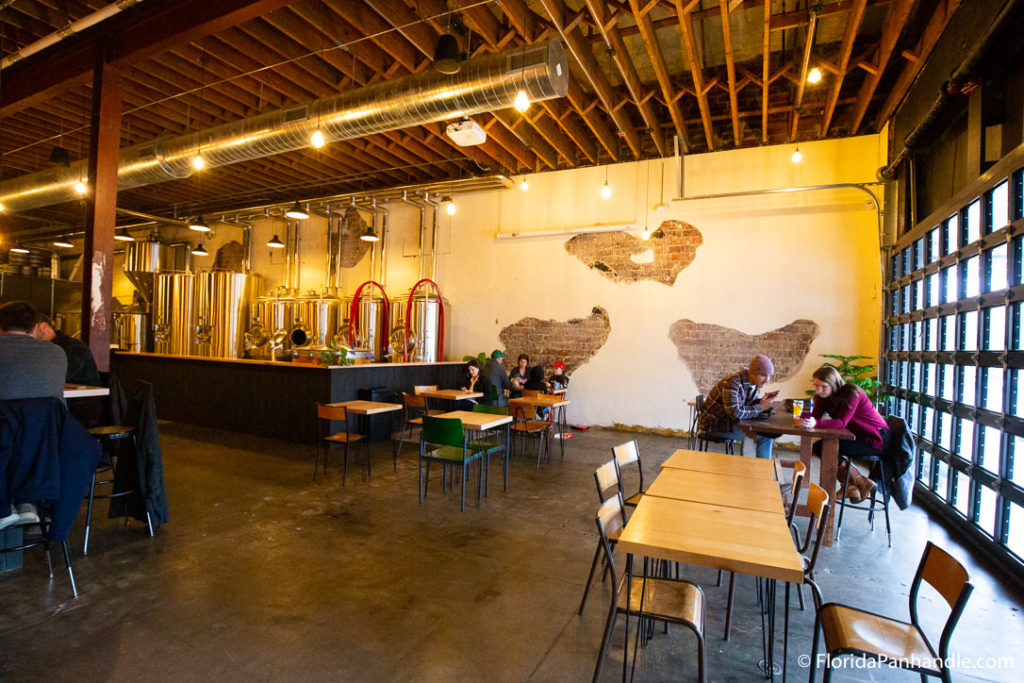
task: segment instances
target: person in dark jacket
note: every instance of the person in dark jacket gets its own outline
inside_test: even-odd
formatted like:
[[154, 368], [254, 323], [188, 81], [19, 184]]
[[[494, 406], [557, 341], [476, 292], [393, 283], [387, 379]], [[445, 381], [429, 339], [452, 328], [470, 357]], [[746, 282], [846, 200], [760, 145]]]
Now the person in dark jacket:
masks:
[[511, 384], [511, 389], [509, 395], [510, 398], [518, 398], [522, 396], [522, 391], [528, 379], [528, 374], [529, 356], [525, 354], [519, 354], [517, 361], [517, 367], [513, 369], [509, 372], [509, 380]]
[[499, 350], [495, 349], [481, 372], [482, 378], [478, 389], [485, 395], [480, 400], [481, 404], [503, 406], [508, 405], [505, 391], [511, 389], [511, 382], [503, 367], [505, 354]]
[[[63, 350], [67, 360], [66, 383], [100, 387], [102, 381], [91, 351], [83, 342], [55, 329], [52, 318], [39, 312], [37, 322], [32, 333], [36, 339], [52, 342]], [[70, 412], [87, 428], [96, 427], [102, 420], [105, 400], [101, 397], [69, 398], [67, 404]]]

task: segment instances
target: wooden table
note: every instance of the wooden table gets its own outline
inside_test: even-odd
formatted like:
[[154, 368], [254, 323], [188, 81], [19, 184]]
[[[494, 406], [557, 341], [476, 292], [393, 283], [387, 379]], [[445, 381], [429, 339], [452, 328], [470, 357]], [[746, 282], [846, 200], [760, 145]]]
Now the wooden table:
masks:
[[707, 451], [700, 451], [677, 449], [661, 466], [662, 470], [668, 469], [691, 470], [717, 473], [732, 476], [772, 480], [774, 476], [773, 460], [753, 458]]
[[717, 473], [675, 469], [670, 468], [662, 470], [655, 480], [647, 489], [644, 496], [652, 496], [762, 512], [785, 514], [778, 483], [770, 479], [731, 476]]
[[[505, 443], [503, 460], [504, 482], [505, 491], [509, 483], [509, 426], [513, 420], [512, 416], [487, 413], [480, 413], [468, 411], [453, 411], [433, 417], [448, 419], [458, 419], [462, 421], [464, 431], [484, 431], [505, 425]], [[485, 457], [487, 472], [488, 487], [485, 491], [485, 498], [489, 493], [489, 457]]]
[[469, 391], [461, 389], [440, 389], [438, 390], [426, 390], [420, 391], [419, 395], [429, 398], [433, 398], [454, 401], [465, 399], [480, 398], [484, 396], [482, 392]]
[[400, 404], [386, 403], [361, 400], [353, 400], [349, 401], [327, 404], [332, 407], [343, 407], [350, 413], [369, 416], [387, 412], [397, 411], [404, 407]]
[[558, 409], [558, 418], [557, 423], [559, 427], [559, 431], [556, 437], [560, 442], [560, 454], [564, 459], [564, 443], [565, 439], [561, 436], [567, 429], [565, 413], [565, 406], [569, 405], [570, 401], [559, 395], [539, 394], [539, 395], [528, 397], [521, 397], [509, 400], [510, 405], [515, 404], [527, 405], [535, 407], [546, 407], [552, 410]]
[[64, 384], [63, 396], [65, 399], [72, 398], [81, 398], [90, 397], [109, 396], [110, 392], [109, 388], [74, 384]]
[[[777, 413], [767, 418], [758, 418], [740, 421], [739, 426], [747, 435], [752, 437], [756, 434], [794, 435], [800, 437], [800, 459], [810, 473], [813, 438], [822, 439], [821, 464], [819, 475], [819, 485], [829, 494], [831, 503], [823, 541], [825, 545], [831, 546], [833, 541], [834, 527], [834, 500], [836, 488], [836, 475], [838, 460], [838, 440], [855, 440], [854, 434], [845, 428], [838, 429], [807, 428], [795, 423], [790, 413]], [[810, 511], [801, 504], [796, 512], [803, 516], [810, 516]]]

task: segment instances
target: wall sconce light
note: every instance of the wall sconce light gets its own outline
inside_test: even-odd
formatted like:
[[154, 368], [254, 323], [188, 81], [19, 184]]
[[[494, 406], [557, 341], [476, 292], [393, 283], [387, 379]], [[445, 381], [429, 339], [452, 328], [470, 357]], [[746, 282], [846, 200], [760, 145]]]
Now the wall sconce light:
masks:
[[302, 208], [297, 200], [296, 200], [292, 206], [283, 214], [288, 218], [299, 220], [304, 220], [309, 218], [308, 212]]

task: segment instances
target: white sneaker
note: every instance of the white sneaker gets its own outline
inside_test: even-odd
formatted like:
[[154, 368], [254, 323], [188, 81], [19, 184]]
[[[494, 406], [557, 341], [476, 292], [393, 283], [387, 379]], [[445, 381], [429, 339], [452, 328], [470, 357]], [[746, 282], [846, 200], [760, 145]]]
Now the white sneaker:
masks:
[[4, 517], [0, 518], [0, 530], [1, 530], [14, 525], [20, 523], [21, 517], [19, 513], [15, 511], [13, 506], [11, 506], [11, 514]]
[[19, 524], [37, 524], [40, 520], [36, 506], [30, 503], [24, 503], [16, 506], [16, 510], [19, 516]]

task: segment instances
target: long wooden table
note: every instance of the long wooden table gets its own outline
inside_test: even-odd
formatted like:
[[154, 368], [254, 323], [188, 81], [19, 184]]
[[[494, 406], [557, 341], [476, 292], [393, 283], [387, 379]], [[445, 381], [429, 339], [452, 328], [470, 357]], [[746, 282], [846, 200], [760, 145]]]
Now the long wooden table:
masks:
[[717, 473], [731, 476], [746, 477], [771, 480], [774, 476], [774, 468], [771, 460], [746, 457], [707, 451], [699, 451], [679, 449], [661, 464], [661, 469], [675, 469]]
[[540, 407], [545, 407], [553, 411], [557, 409], [558, 419], [552, 421], [558, 424], [558, 439], [560, 443], [560, 455], [564, 458], [565, 439], [560, 436], [567, 430], [565, 411], [565, 407], [571, 402], [562, 395], [539, 394], [539, 395], [527, 397], [526, 396], [510, 399], [509, 404], [529, 405], [535, 408]]
[[[765, 478], [735, 476], [718, 472], [670, 468], [663, 469], [648, 488], [630, 518], [617, 543], [617, 549], [627, 554], [627, 576], [631, 576], [633, 555], [738, 572], [770, 580], [765, 594], [769, 605], [763, 643], [766, 675], [774, 677], [774, 580], [786, 581], [785, 626], [788, 637], [789, 583], [803, 583], [803, 565], [787, 525], [778, 483]], [[731, 461], [719, 461], [725, 470], [743, 466]], [[783, 674], [785, 678], [785, 665], [787, 637], [784, 641]], [[756, 493], [747, 497], [743, 493], [752, 488]], [[624, 677], [629, 656], [624, 655]], [[628, 653], [628, 626], [625, 652]], [[725, 499], [723, 491], [732, 494]]]
[[[800, 459], [810, 473], [813, 438], [822, 439], [821, 463], [819, 474], [819, 485], [833, 498], [836, 490], [836, 474], [838, 462], [838, 444], [840, 440], [851, 440], [855, 438], [854, 434], [846, 429], [807, 428], [795, 423], [790, 413], [778, 413], [767, 418], [758, 418], [739, 421], [739, 427], [752, 438], [756, 434], [794, 435], [800, 437]], [[832, 545], [834, 533], [834, 504], [830, 509], [826, 525], [823, 543], [828, 546]], [[810, 516], [810, 511], [803, 505], [799, 505], [796, 513], [805, 516]]]

